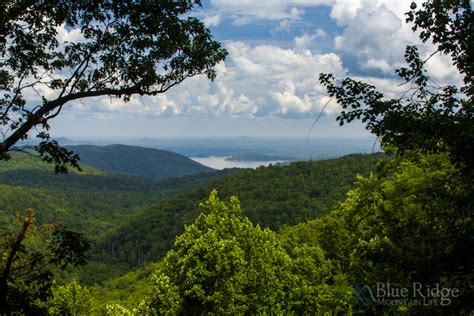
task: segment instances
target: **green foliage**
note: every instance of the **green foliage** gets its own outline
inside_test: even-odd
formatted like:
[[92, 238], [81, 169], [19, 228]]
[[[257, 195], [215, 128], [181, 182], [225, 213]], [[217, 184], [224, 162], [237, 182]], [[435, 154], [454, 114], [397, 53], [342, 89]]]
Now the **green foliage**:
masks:
[[48, 313], [51, 315], [89, 315], [92, 308], [92, 299], [88, 289], [78, 284], [76, 280], [74, 280], [68, 284], [52, 287], [52, 293], [46, 304], [48, 307]]
[[285, 273], [288, 272], [289, 258], [278, 244], [275, 234], [269, 231], [254, 227], [248, 219], [242, 217], [239, 203], [236, 198], [232, 198], [228, 207], [217, 198], [217, 192], [213, 191], [207, 201], [200, 206], [202, 213], [192, 225], [186, 227], [185, 232], [176, 239], [175, 250], [168, 253], [163, 262], [164, 267], [155, 278], [157, 293], [151, 305], [161, 312], [193, 311], [198, 313], [239, 314], [248, 312], [259, 313], [280, 310], [279, 303], [284, 300]]
[[[27, 169], [28, 170], [36, 170], [47, 171], [49, 172], [54, 171], [54, 166], [48, 163], [43, 161], [38, 155], [38, 154], [32, 151], [26, 152], [14, 152], [9, 154], [13, 159], [9, 160], [8, 162], [0, 161], [0, 173], [10, 172]], [[74, 169], [71, 170], [71, 173], [75, 174], [88, 175], [103, 175], [106, 173], [98, 169], [92, 168], [84, 164], [80, 164], [81, 171]], [[34, 178], [29, 181], [33, 182]]]
[[[399, 99], [386, 100], [374, 86], [348, 78], [338, 84], [332, 75], [321, 75], [321, 81], [344, 108], [338, 119], [343, 124], [359, 119], [396, 154], [396, 159], [379, 163], [372, 172], [374, 160], [380, 156], [354, 155], [325, 162], [300, 162], [285, 166], [273, 166], [231, 174], [206, 186], [168, 199], [146, 208], [130, 221], [113, 231], [94, 252], [96, 260], [134, 266], [164, 257], [161, 262], [108, 281], [103, 287], [93, 287], [94, 295], [103, 298], [96, 311], [106, 314], [136, 315], [161, 314], [346, 314], [350, 313], [389, 314], [468, 314], [473, 308], [474, 282], [472, 250], [473, 228], [472, 143], [472, 58], [472, 11], [467, 1], [427, 1], [419, 11], [414, 3], [407, 15], [424, 42], [432, 37], [440, 52], [451, 55], [454, 64], [464, 76], [465, 87], [434, 87], [426, 75], [425, 64], [415, 47], [408, 47], [405, 56], [409, 67], [398, 69], [397, 74], [415, 88]], [[9, 311], [39, 312], [51, 286], [51, 271], [31, 272], [25, 276], [17, 273], [26, 265], [52, 261], [60, 264], [69, 262], [82, 263], [82, 256], [66, 256], [61, 250], [86, 249], [80, 242], [70, 247], [61, 246], [77, 239], [72, 232], [52, 239], [49, 247], [41, 240], [32, 240], [28, 251], [20, 247], [31, 222], [24, 220], [21, 233], [5, 234], [1, 239], [4, 276], [0, 285], [8, 290]], [[437, 304], [380, 304], [373, 296], [378, 283], [389, 284], [396, 288], [412, 288], [415, 281], [425, 287], [458, 289], [459, 295], [449, 295], [447, 305], [439, 293], [433, 297]], [[73, 281], [70, 285], [54, 288], [50, 313], [71, 313], [71, 306], [91, 314], [87, 291]], [[231, 196], [229, 204], [222, 202], [214, 189], [198, 211], [193, 207], [216, 187], [226, 197], [237, 193], [243, 201], [244, 213], [237, 198]], [[127, 1], [122, 6], [115, 2], [109, 6], [112, 15], [133, 5]], [[81, 15], [88, 27], [98, 12]], [[362, 173], [355, 188], [350, 191], [356, 173]], [[373, 292], [365, 298], [358, 284]], [[183, 2], [183, 14], [192, 6], [187, 2]], [[2, 73], [1, 79], [8, 83], [8, 74]], [[144, 281], [154, 271], [151, 284]], [[135, 18], [142, 23], [147, 14]], [[345, 202], [337, 203], [347, 191]], [[21, 176], [10, 182], [22, 183]], [[269, 229], [282, 227], [278, 234]], [[128, 40], [121, 48], [130, 49]], [[179, 234], [171, 251], [173, 237]], [[95, 179], [109, 176], [94, 174]], [[188, 62], [177, 57], [178, 64]], [[140, 76], [132, 71], [130, 78]], [[57, 254], [42, 255], [51, 250]], [[96, 261], [94, 267], [105, 267]], [[62, 82], [54, 82], [53, 86], [61, 86]], [[30, 171], [39, 174], [44, 170]]]
[[[285, 228], [282, 233], [291, 248], [301, 244], [320, 245], [336, 269], [336, 273], [344, 273], [352, 284], [368, 285], [374, 292], [378, 282], [387, 283], [399, 288], [412, 288], [414, 282], [433, 287], [438, 283], [440, 287], [460, 289], [460, 297], [451, 297], [451, 303], [447, 306], [405, 306], [404, 310], [413, 314], [430, 314], [434, 313], [457, 314], [470, 311], [473, 305], [469, 298], [473, 295], [472, 283], [474, 275], [470, 269], [474, 264], [471, 256], [466, 256], [472, 244], [473, 228], [472, 214], [474, 205], [459, 170], [450, 161], [448, 154], [422, 155], [412, 155], [410, 159], [397, 160], [381, 165], [378, 173], [365, 178], [361, 177], [356, 188], [349, 192], [346, 200], [333, 212], [319, 219], [290, 228]], [[366, 312], [370, 310], [375, 313], [386, 312], [399, 312], [399, 306], [386, 306], [378, 305], [373, 302], [367, 307], [353, 300], [354, 308]]]
[[[21, 153], [14, 153], [11, 161], [0, 163], [0, 223], [5, 223], [17, 210], [32, 207], [36, 210], [36, 219], [39, 224], [62, 221], [70, 228], [85, 234], [92, 242], [93, 246], [100, 235], [128, 220], [135, 213], [139, 213], [144, 206], [197, 186], [235, 171], [231, 170], [208, 173], [156, 181], [94, 169], [81, 163], [82, 172], [74, 171], [67, 174], [55, 174], [51, 165], [42, 161], [36, 157]], [[100, 283], [107, 279], [129, 271], [128, 267], [121, 264], [113, 266], [107, 266], [98, 262], [90, 262], [79, 270], [53, 271], [63, 280], [71, 280], [71, 275], [82, 282], [89, 284]]]
[[[35, 314], [41, 312], [42, 306], [37, 304], [38, 301], [45, 301], [50, 294], [53, 278], [51, 266], [56, 266], [64, 268], [69, 264], [76, 266], [85, 263], [86, 254], [90, 247], [88, 241], [80, 234], [66, 230], [60, 223], [37, 226], [34, 209], [28, 209], [28, 216], [17, 215], [17, 222], [1, 229], [0, 234], [0, 313], [11, 314]], [[48, 235], [52, 230], [52, 234]]]
[[[419, 156], [410, 161], [402, 161], [394, 166], [395, 172], [393, 179], [374, 178], [362, 179], [359, 186], [341, 206], [349, 231], [355, 232], [358, 238], [349, 257], [351, 274], [357, 283], [373, 285], [377, 282], [389, 282], [401, 286], [410, 287], [414, 281], [426, 285], [439, 285], [446, 288], [458, 288], [461, 294], [459, 298], [453, 298], [453, 303], [443, 309], [446, 313], [453, 314], [470, 310], [468, 297], [472, 296], [473, 290], [469, 285], [474, 277], [467, 267], [473, 267], [474, 261], [466, 255], [472, 245], [473, 228], [472, 215], [474, 208], [472, 198], [465, 189], [461, 174], [450, 162], [447, 154], [428, 156]], [[436, 307], [415, 307], [411, 310], [428, 313], [430, 309], [436, 310]]]
[[[68, 166], [77, 167], [77, 157], [70, 151], [59, 146], [57, 142], [49, 138], [49, 121], [59, 115], [64, 105], [72, 101], [93, 97], [106, 96], [121, 98], [126, 102], [134, 95], [156, 95], [167, 91], [187, 78], [204, 73], [210, 80], [215, 78], [214, 66], [225, 58], [227, 52], [214, 40], [202, 21], [190, 15], [193, 9], [199, 5], [199, 1], [75, 1], [44, 0], [35, 2], [31, 1], [9, 2], [1, 5], [0, 48], [0, 86], [2, 93], [0, 100], [0, 125], [5, 132], [0, 143], [0, 160], [9, 159], [7, 153], [23, 140], [27, 139], [31, 130], [35, 130], [40, 142], [36, 147], [43, 160], [54, 163], [56, 172], [65, 172]], [[80, 30], [82, 38], [75, 41], [60, 42], [58, 30], [62, 27]], [[49, 89], [48, 99], [44, 94], [39, 102], [27, 98], [28, 92], [45, 90]]]
[[69, 264], [76, 266], [85, 264], [87, 258], [85, 254], [90, 250], [90, 245], [88, 241], [84, 239], [82, 234], [61, 228], [53, 231], [51, 240], [49, 244], [49, 248], [53, 254], [53, 261], [63, 269]]
[[174, 237], [182, 233], [184, 224], [190, 224], [200, 215], [196, 206], [207, 197], [215, 187], [225, 199], [236, 193], [242, 201], [243, 209], [252, 222], [262, 226], [276, 229], [285, 224], [294, 224], [315, 218], [326, 213], [338, 203], [352, 186], [358, 173], [367, 175], [377, 159], [384, 155], [375, 155], [351, 155], [332, 160], [301, 162], [295, 162], [287, 166], [278, 165], [232, 173], [208, 184], [147, 207], [139, 214], [110, 233], [101, 244], [101, 251], [94, 256], [104, 262], [125, 263], [132, 267], [142, 265], [147, 262], [160, 260], [173, 245]]
[[91, 292], [93, 296], [99, 298], [102, 305], [113, 306], [117, 304], [125, 308], [132, 310], [137, 307], [137, 302], [140, 302], [153, 293], [153, 286], [152, 275], [160, 267], [161, 263], [152, 263], [150, 264], [115, 278], [111, 277], [107, 278], [100, 286], [96, 284], [90, 288]]
[[374, 289], [378, 281], [399, 288], [412, 288], [415, 281], [425, 287], [455, 288], [460, 294], [444, 298], [438, 294], [435, 298], [437, 304], [386, 305], [361, 299], [360, 311], [395, 313], [404, 311], [413, 314], [467, 314], [472, 310], [473, 282], [473, 259], [468, 255], [472, 250], [474, 195], [473, 187], [474, 153], [474, 109], [472, 101], [473, 91], [472, 7], [469, 1], [425, 1], [420, 8], [413, 2], [407, 16], [407, 22], [413, 22], [413, 31], [421, 30], [419, 35], [423, 42], [431, 39], [438, 49], [436, 53], [449, 54], [453, 64], [464, 77], [464, 86], [440, 86], [432, 83], [425, 70], [426, 60], [421, 60], [416, 46], [407, 47], [405, 55], [408, 67], [397, 70], [397, 74], [412, 87], [401, 98], [388, 100], [373, 86], [348, 78], [338, 84], [332, 75], [320, 74], [320, 81], [326, 86], [328, 93], [342, 105], [343, 110], [338, 118], [341, 125], [360, 118], [372, 133], [381, 138], [382, 143], [396, 153], [397, 159], [380, 167], [374, 175], [359, 180], [357, 188], [349, 192], [347, 199], [338, 209], [327, 217], [301, 228], [304, 232], [314, 231], [312, 241], [320, 244], [330, 257], [355, 284], [362, 284]]
[[0, 214], [15, 214], [16, 210], [31, 207], [37, 210], [37, 219], [39, 223], [55, 222], [59, 220], [64, 221], [66, 225], [89, 235], [96, 235], [109, 229], [126, 220], [143, 206], [196, 186], [204, 184], [212, 179], [218, 178], [232, 171], [222, 171], [176, 178], [170, 178], [159, 182], [138, 177], [119, 174], [92, 168], [81, 163], [82, 172], [74, 171], [66, 175], [62, 174], [54, 174], [52, 166], [35, 157], [26, 154], [14, 153], [11, 161], [0, 163]]
[[258, 226], [254, 226], [249, 219], [244, 217], [237, 198], [232, 197], [228, 206], [217, 198], [217, 192], [213, 190], [208, 200], [200, 205], [201, 214], [192, 225], [186, 227], [184, 233], [176, 239], [175, 248], [167, 254], [154, 278], [154, 293], [150, 300], [150, 305], [160, 314], [249, 314], [296, 313], [309, 314], [347, 310], [340, 304], [342, 298], [335, 295], [343, 286], [333, 284], [329, 287], [328, 282], [332, 277], [330, 265], [320, 248], [304, 246], [293, 250], [294, 259], [286, 252], [276, 234], [267, 228], [263, 230]]

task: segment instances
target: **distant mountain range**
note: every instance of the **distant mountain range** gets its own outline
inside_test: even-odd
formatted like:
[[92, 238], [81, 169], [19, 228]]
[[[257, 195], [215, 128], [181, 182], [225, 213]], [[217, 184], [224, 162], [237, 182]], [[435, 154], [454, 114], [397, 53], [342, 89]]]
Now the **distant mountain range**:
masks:
[[305, 134], [303, 138], [290, 138], [286, 139], [276, 138], [252, 138], [248, 137], [208, 138], [164, 138], [160, 139], [146, 138], [122, 138], [100, 139], [72, 139], [61, 137], [55, 138], [62, 146], [89, 145], [108, 145], [120, 143], [120, 144], [165, 150], [180, 154], [188, 157], [231, 156], [237, 161], [246, 161], [255, 160], [253, 156], [272, 156], [264, 160], [314, 160], [334, 158], [353, 153], [371, 153], [379, 151], [380, 147], [377, 141], [371, 138], [355, 139], [350, 138], [344, 139], [327, 139], [321, 138], [307, 139]]
[[92, 167], [105, 170], [133, 175], [139, 176], [150, 179], [159, 180], [167, 178], [214, 171], [214, 169], [205, 166], [182, 155], [167, 151], [149, 148], [137, 147], [138, 146], [116, 145], [100, 146], [92, 145], [78, 145], [76, 146], [68, 146], [66, 147], [79, 155], [82, 162]]

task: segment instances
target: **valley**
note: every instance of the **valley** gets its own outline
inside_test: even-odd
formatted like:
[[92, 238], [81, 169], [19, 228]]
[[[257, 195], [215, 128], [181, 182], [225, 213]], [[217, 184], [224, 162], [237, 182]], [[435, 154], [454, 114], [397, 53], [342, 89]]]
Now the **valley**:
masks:
[[[13, 155], [12, 161], [0, 164], [0, 206], [0, 215], [3, 220], [30, 207], [35, 209], [39, 224], [63, 221], [67, 227], [84, 234], [92, 243], [91, 262], [79, 270], [71, 270], [62, 276], [67, 279], [75, 278], [86, 285], [101, 284], [107, 280], [154, 262], [159, 261], [173, 245], [175, 236], [183, 232], [184, 226], [192, 223], [199, 214], [197, 207], [215, 188], [224, 200], [234, 194], [240, 197], [245, 214], [254, 223], [277, 230], [282, 225], [292, 225], [325, 214], [341, 200], [354, 183], [357, 174], [367, 175], [380, 155], [352, 155], [331, 160], [299, 162], [261, 167], [255, 170], [234, 168], [214, 171], [180, 155], [153, 149], [123, 145], [98, 146], [81, 145], [67, 147], [81, 154], [81, 171], [72, 169], [66, 174], [55, 174], [51, 166], [30, 155], [19, 153]], [[178, 176], [187, 170], [195, 173], [192, 175]], [[163, 169], [166, 174], [158, 174]], [[166, 177], [172, 173], [174, 177]], [[255, 163], [254, 168], [261, 164]]]
[[474, 18], [472, 1], [141, 1], [18, 1], [4, 1], [0, 6], [0, 258], [0, 316], [33, 315], [115, 316], [200, 315], [473, 315], [474, 304], [474, 204], [474, 134], [472, 22]]

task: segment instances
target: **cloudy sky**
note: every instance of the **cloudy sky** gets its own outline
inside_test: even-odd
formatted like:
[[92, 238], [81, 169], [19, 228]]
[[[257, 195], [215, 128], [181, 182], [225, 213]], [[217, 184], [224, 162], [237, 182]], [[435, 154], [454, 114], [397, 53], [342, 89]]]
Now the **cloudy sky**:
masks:
[[[165, 137], [233, 137], [244, 136], [267, 137], [306, 137], [313, 122], [329, 99], [318, 81], [319, 73], [332, 73], [341, 78], [351, 76], [374, 84], [389, 97], [400, 95], [404, 88], [399, 86], [400, 81], [394, 75], [394, 69], [402, 66], [405, 45], [419, 43], [423, 56], [431, 54], [433, 47], [421, 44], [403, 19], [411, 1], [353, 0], [332, 1], [328, 0], [203, 0], [203, 7], [192, 14], [205, 21], [216, 39], [222, 42], [230, 54], [227, 59], [216, 67], [218, 75], [213, 83], [202, 76], [189, 79], [166, 94], [155, 97], [134, 97], [127, 104], [118, 99], [103, 98], [71, 104], [53, 123], [52, 135], [77, 138], [142, 137], [158, 138]], [[323, 116], [311, 133], [311, 137], [318, 138], [336, 137], [340, 138], [365, 137], [369, 135], [360, 123], [341, 128], [335, 120], [339, 107], [333, 100], [326, 108]], [[445, 56], [435, 55], [428, 61], [429, 72], [439, 83], [459, 81], [459, 75]], [[74, 30], [63, 30], [61, 37], [70, 38], [77, 35]]]

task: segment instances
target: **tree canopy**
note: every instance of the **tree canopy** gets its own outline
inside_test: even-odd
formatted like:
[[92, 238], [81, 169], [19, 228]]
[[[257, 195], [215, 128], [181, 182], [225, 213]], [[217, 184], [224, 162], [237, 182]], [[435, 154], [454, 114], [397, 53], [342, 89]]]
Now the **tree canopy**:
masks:
[[[413, 22], [413, 31], [420, 31], [420, 39], [425, 42], [431, 39], [438, 49], [427, 59], [422, 59], [417, 46], [408, 46], [404, 55], [409, 67], [397, 69], [397, 73], [407, 86], [407, 91], [400, 98], [388, 99], [375, 87], [369, 84], [349, 78], [339, 81], [331, 74], [320, 74], [320, 82], [325, 85], [330, 96], [335, 98], [343, 109], [337, 119], [341, 125], [360, 119], [365, 123], [368, 130], [378, 137], [384, 145], [395, 146], [400, 154], [412, 150], [421, 150], [427, 153], [448, 151], [455, 162], [462, 167], [471, 176], [474, 164], [474, 109], [472, 101], [473, 93], [472, 81], [473, 75], [473, 29], [472, 22], [474, 18], [469, 1], [459, 0], [455, 1], [426, 1], [420, 9], [413, 1], [410, 11], [406, 13], [408, 22]], [[449, 55], [464, 79], [460, 86], [453, 85], [439, 86], [426, 75], [426, 61], [435, 53]]]
[[0, 228], [0, 313], [5, 315], [16, 314], [40, 314], [43, 308], [36, 303], [48, 299], [53, 281], [52, 265], [63, 269], [70, 265], [78, 266], [86, 263], [87, 253], [90, 248], [89, 242], [84, 238], [82, 234], [65, 229], [61, 222], [50, 224], [36, 225], [36, 218], [34, 210], [29, 208], [26, 216], [16, 215], [16, 221]]
[[[338, 209], [309, 230], [331, 259], [336, 260], [352, 282], [375, 288], [381, 282], [390, 282], [396, 287], [413, 286], [414, 282], [427, 286], [438, 286], [457, 289], [458, 294], [440, 301], [436, 304], [414, 304], [391, 306], [385, 305], [374, 298], [362, 302], [361, 310], [375, 312], [407, 312], [417, 314], [441, 313], [455, 314], [466, 313], [473, 308], [468, 298], [472, 296], [472, 287], [465, 285], [472, 283], [472, 257], [466, 255], [472, 247], [473, 178], [474, 136], [472, 69], [473, 52], [472, 27], [473, 15], [469, 1], [426, 1], [420, 7], [413, 2], [407, 16], [407, 22], [413, 22], [413, 31], [420, 31], [419, 36], [423, 42], [430, 40], [438, 49], [427, 58], [422, 60], [417, 46], [407, 46], [405, 56], [408, 66], [396, 71], [408, 89], [400, 98], [387, 99], [375, 86], [349, 78], [339, 81], [331, 74], [320, 74], [320, 82], [325, 85], [330, 96], [335, 98], [343, 108], [338, 118], [341, 125], [360, 119], [373, 134], [380, 138], [383, 146], [397, 154], [394, 161], [379, 164], [372, 176], [361, 179], [356, 189], [349, 192], [348, 196]], [[427, 75], [426, 62], [435, 54], [449, 55], [453, 66], [457, 68], [464, 80], [458, 84], [440, 86]]]
[[[44, 160], [55, 163], [58, 172], [66, 171], [67, 163], [76, 166], [78, 157], [68, 150], [60, 147], [56, 141], [49, 139], [49, 121], [58, 115], [64, 106], [75, 100], [101, 96], [117, 97], [126, 102], [135, 94], [153, 96], [167, 91], [187, 78], [204, 73], [210, 80], [215, 78], [214, 66], [226, 57], [227, 53], [218, 42], [214, 41], [209, 31], [201, 21], [189, 15], [190, 11], [198, 5], [200, 1], [106, 1], [69, 1], [45, 0], [41, 1], [11, 1], [0, 4], [0, 88], [2, 95], [0, 101], [0, 127], [3, 137], [0, 141], [0, 159], [8, 159], [8, 151], [14, 149], [16, 144], [32, 135], [32, 130], [38, 130], [36, 136], [41, 140], [35, 147]], [[74, 41], [62, 41], [58, 34], [61, 27], [80, 30], [80, 38]], [[48, 91], [33, 99], [28, 98], [35, 91]]]
[[344, 301], [344, 297], [347, 293], [347, 284], [335, 282], [330, 264], [318, 246], [298, 246], [286, 251], [276, 233], [253, 225], [248, 218], [243, 217], [237, 197], [232, 197], [228, 206], [218, 198], [217, 191], [212, 191], [208, 200], [200, 205], [201, 214], [192, 225], [186, 226], [184, 233], [177, 237], [174, 249], [168, 253], [154, 277], [155, 284], [153, 294], [148, 300], [149, 308], [159, 314], [181, 315], [196, 314], [242, 315], [247, 314], [287, 314], [296, 313], [301, 315], [322, 313], [332, 311], [347, 312], [348, 306]]
[[[289, 218], [300, 218], [296, 227], [283, 226], [278, 233], [254, 224], [244, 216], [237, 198], [232, 196], [229, 203], [221, 202], [215, 189], [200, 206], [200, 215], [186, 212], [193, 196], [200, 197], [204, 189], [174, 198], [144, 211], [148, 214], [129, 223], [133, 234], [129, 249], [138, 250], [138, 261], [143, 263], [143, 253], [139, 247], [144, 231], [150, 233], [150, 245], [162, 247], [163, 236], [182, 223], [189, 223], [161, 262], [147, 268], [155, 271], [148, 290], [139, 289], [142, 301], [134, 310], [118, 304], [103, 306], [108, 314], [132, 315], [165, 314], [347, 314], [467, 314], [473, 310], [473, 259], [472, 255], [474, 195], [473, 177], [472, 54], [472, 11], [468, 1], [448, 1], [426, 1], [420, 9], [414, 2], [406, 16], [423, 41], [432, 40], [439, 53], [448, 55], [463, 77], [463, 83], [439, 87], [426, 75], [426, 63], [415, 46], [407, 47], [405, 56], [408, 66], [396, 71], [409, 88], [402, 97], [388, 100], [375, 86], [349, 78], [339, 81], [331, 75], [321, 74], [321, 81], [342, 106], [343, 110], [338, 119], [342, 125], [360, 119], [367, 124], [367, 128], [380, 138], [384, 146], [397, 154], [391, 159], [378, 162], [372, 173], [365, 177], [360, 176], [355, 188], [349, 191], [345, 200], [328, 213], [320, 211], [303, 215], [305, 208], [315, 211], [320, 203], [312, 204], [319, 195], [329, 196], [346, 184], [327, 171], [328, 163], [312, 172], [311, 163], [296, 163], [287, 167], [273, 166], [230, 176], [222, 181], [230, 191], [236, 191], [254, 206], [265, 198], [288, 201]], [[0, 236], [0, 266], [3, 271], [0, 281], [0, 311], [32, 313], [48, 306], [50, 314], [92, 312], [90, 292], [74, 281], [66, 285], [53, 286], [50, 273], [43, 264], [82, 264], [88, 245], [77, 233], [61, 230], [51, 235], [50, 242], [36, 249], [26, 240], [27, 232], [43, 231], [43, 227], [35, 227], [33, 212], [18, 219], [20, 224]], [[275, 220], [274, 214], [283, 207], [269, 202], [249, 215]], [[109, 3], [96, 12], [99, 18], [138, 3]], [[321, 176], [337, 181], [338, 185], [317, 186], [305, 180], [317, 179]], [[65, 90], [79, 93], [80, 79], [72, 77]], [[166, 3], [161, 6], [191, 7], [189, 2]], [[125, 289], [131, 276], [117, 280], [117, 286]], [[337, 165], [348, 170], [357, 160], [346, 158], [346, 163]], [[75, 20], [87, 25], [89, 13], [85, 12]], [[133, 79], [133, 69], [118, 82]], [[127, 19], [142, 19], [148, 14], [129, 15]], [[380, 284], [395, 291], [378, 293]], [[99, 22], [90, 22], [91, 35]], [[111, 27], [118, 33], [122, 28], [111, 22]], [[11, 5], [11, 15], [22, 9]], [[304, 222], [310, 216], [322, 215], [317, 219]], [[151, 85], [146, 92], [152, 94], [156, 86]], [[17, 105], [2, 108], [13, 112]], [[112, 242], [112, 259], [117, 250]], [[212, 67], [205, 71], [212, 79]], [[251, 194], [240, 188], [251, 189]], [[131, 94], [122, 94], [126, 100]]]

